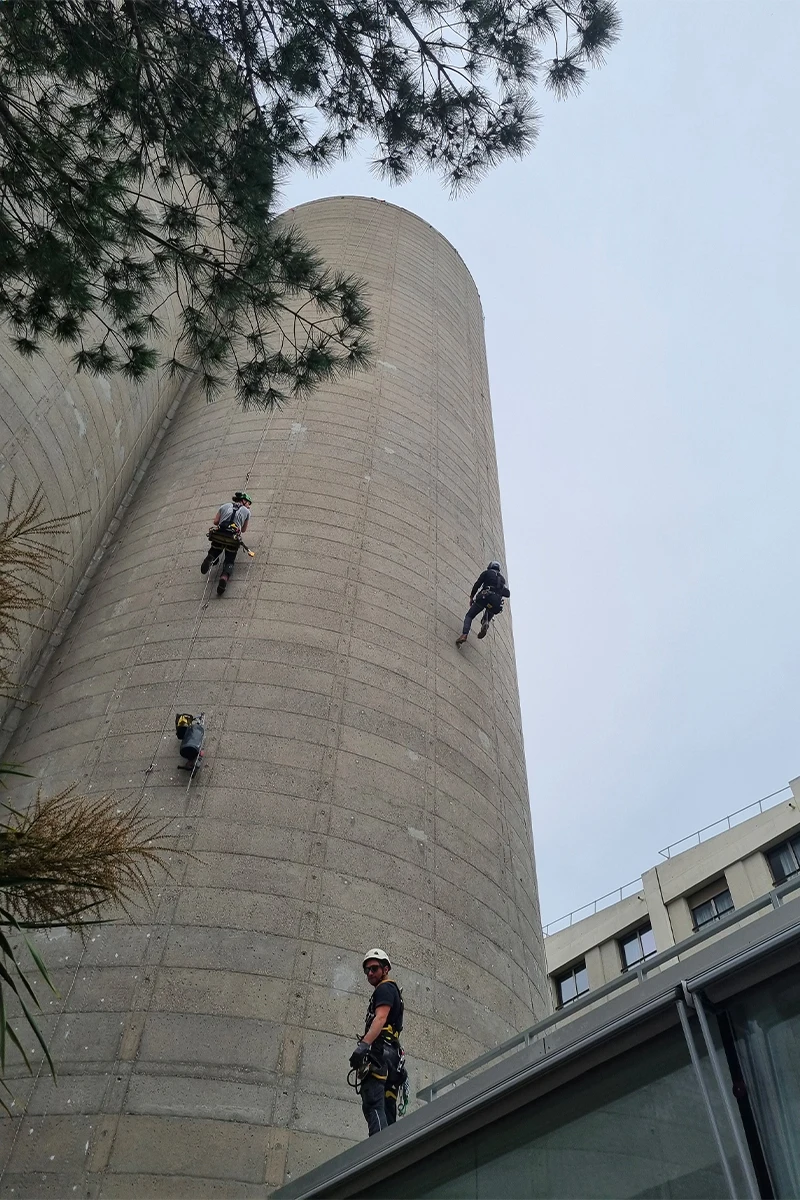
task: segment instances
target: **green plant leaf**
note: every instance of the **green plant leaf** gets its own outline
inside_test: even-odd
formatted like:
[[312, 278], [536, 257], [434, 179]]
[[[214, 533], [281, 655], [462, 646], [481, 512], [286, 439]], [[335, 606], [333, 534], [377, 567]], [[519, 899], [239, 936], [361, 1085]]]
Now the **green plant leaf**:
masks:
[[[49, 976], [46, 966], [37, 950], [27, 937], [23, 934], [24, 941], [31, 956], [44, 982], [50, 989], [53, 994], [59, 995]], [[38, 1000], [34, 994], [34, 998], [38, 1005]]]
[[2, 777], [4, 775], [12, 775], [21, 777], [32, 778], [31, 774], [21, 769], [20, 764], [4, 762], [0, 762], [0, 787], [7, 787]]
[[17, 1048], [30, 1073], [32, 1073], [31, 1065], [27, 1055], [12, 1025], [7, 1020], [6, 1027], [8, 1036]]
[[5, 1069], [6, 1053], [6, 1015], [5, 1002], [2, 985], [0, 983], [0, 1072], [4, 1073]]
[[41, 1047], [48, 1063], [53, 1080], [57, 1080], [57, 1075], [55, 1067], [46, 1043], [35, 1019], [27, 1007], [21, 995], [19, 999], [22, 1010], [29, 1025]]

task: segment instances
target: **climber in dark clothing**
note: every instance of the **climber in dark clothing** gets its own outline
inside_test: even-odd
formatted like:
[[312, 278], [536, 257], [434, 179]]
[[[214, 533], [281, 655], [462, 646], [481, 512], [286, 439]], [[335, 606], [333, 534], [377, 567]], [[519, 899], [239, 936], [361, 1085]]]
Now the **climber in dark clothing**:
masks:
[[364, 1033], [350, 1059], [351, 1068], [359, 1073], [362, 1106], [370, 1137], [397, 1120], [397, 1093], [407, 1077], [404, 1065], [404, 1056], [399, 1039], [403, 1023], [403, 1004], [401, 990], [395, 981], [389, 978], [391, 964], [385, 952], [377, 947], [365, 955], [363, 968], [368, 981], [374, 990], [367, 1010]]
[[242, 534], [246, 530], [250, 515], [251, 497], [245, 492], [236, 491], [230, 502], [224, 503], [217, 512], [208, 535], [211, 545], [207, 554], [201, 565], [201, 573], [206, 574], [224, 551], [224, 561], [217, 588], [218, 595], [222, 595], [232, 573]]
[[470, 593], [470, 607], [465, 617], [461, 635], [455, 640], [458, 647], [467, 640], [473, 620], [480, 612], [484, 612], [478, 638], [486, 637], [491, 619], [502, 611], [504, 598], [511, 596], [499, 562], [493, 560], [477, 579]]

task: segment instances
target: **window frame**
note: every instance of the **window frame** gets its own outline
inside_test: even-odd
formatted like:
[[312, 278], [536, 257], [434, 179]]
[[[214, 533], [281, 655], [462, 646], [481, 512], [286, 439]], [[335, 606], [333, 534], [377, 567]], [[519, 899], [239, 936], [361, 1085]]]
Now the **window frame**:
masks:
[[[642, 935], [648, 932], [652, 934], [652, 921], [647, 920], [617, 938], [617, 944], [620, 957], [622, 974], [634, 970], [642, 963], [657, 953], [654, 935], [653, 938], [653, 949], [645, 954], [642, 942]], [[641, 954], [635, 961], [628, 963], [625, 954], [625, 944], [631, 942], [635, 936], [637, 938]]]
[[[569, 967], [562, 970], [552, 976], [556, 991], [557, 1003], [557, 1009], [561, 1010], [588, 993], [591, 989], [589, 983], [585, 957], [576, 961]], [[575, 995], [566, 1000], [563, 999], [561, 987], [562, 983], [571, 978], [574, 982], [581, 971], [586, 973], [586, 988], [578, 992], [576, 983]]]
[[[735, 905], [726, 879], [719, 890], [699, 901], [693, 904], [691, 898], [688, 902], [694, 932], [698, 932], [722, 918], [730, 912], [735, 911]], [[698, 923], [696, 915], [697, 911], [707, 905], [713, 905], [714, 910], [713, 915]], [[720, 910], [717, 906], [717, 900], [726, 894], [731, 904]]]
[[[788, 837], [764, 850], [763, 852], [772, 877], [773, 883], [776, 887], [800, 874], [800, 832], [796, 832]], [[797, 865], [795, 870], [785, 875], [780, 879], [776, 878], [771, 856], [776, 853], [787, 849], [792, 855]]]

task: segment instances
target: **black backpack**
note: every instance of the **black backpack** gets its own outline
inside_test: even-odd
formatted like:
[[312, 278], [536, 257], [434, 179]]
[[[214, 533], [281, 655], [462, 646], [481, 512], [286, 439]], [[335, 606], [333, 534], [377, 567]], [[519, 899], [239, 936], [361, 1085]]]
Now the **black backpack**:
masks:
[[487, 569], [486, 573], [487, 577], [482, 587], [481, 598], [485, 600], [494, 613], [500, 613], [503, 609], [505, 596], [509, 594], [504, 577], [501, 572], [495, 569]]

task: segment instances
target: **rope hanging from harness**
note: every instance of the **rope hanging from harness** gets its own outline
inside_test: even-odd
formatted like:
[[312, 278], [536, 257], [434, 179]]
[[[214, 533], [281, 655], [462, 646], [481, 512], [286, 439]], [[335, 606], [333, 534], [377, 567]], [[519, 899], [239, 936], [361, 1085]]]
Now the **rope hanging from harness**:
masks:
[[351, 1067], [347, 1075], [347, 1084], [354, 1089], [357, 1095], [361, 1095], [365, 1080], [372, 1075], [380, 1079], [386, 1079], [387, 1075], [379, 1076], [374, 1068], [380, 1069], [384, 1066], [383, 1056], [378, 1054], [377, 1050], [371, 1050], [358, 1066]]
[[398, 1065], [399, 1088], [397, 1094], [397, 1114], [401, 1117], [405, 1115], [410, 1101], [410, 1085], [408, 1071], [406, 1067], [406, 1062], [405, 1053], [400, 1046], [400, 1057]]
[[397, 1066], [391, 1072], [387, 1070], [382, 1054], [378, 1055], [377, 1050], [369, 1052], [358, 1066], [350, 1068], [347, 1075], [347, 1084], [361, 1097], [364, 1082], [371, 1076], [380, 1081], [385, 1082], [387, 1095], [397, 1099], [397, 1112], [400, 1117], [406, 1114], [410, 1098], [410, 1088], [405, 1053], [399, 1042], [399, 1035], [392, 1030], [389, 1036], [385, 1038], [386, 1043], [395, 1047], [399, 1053]]

